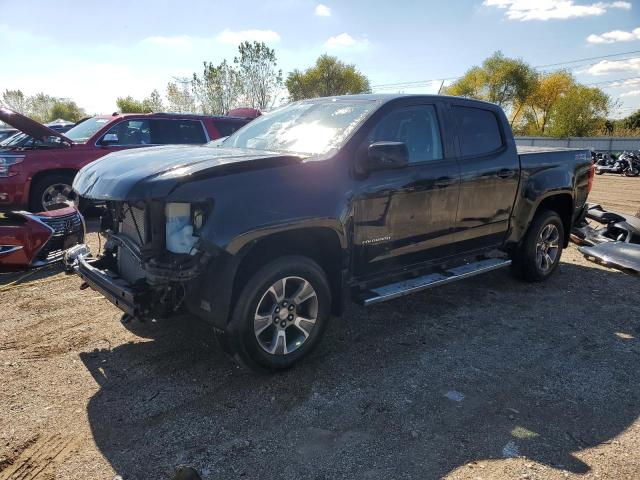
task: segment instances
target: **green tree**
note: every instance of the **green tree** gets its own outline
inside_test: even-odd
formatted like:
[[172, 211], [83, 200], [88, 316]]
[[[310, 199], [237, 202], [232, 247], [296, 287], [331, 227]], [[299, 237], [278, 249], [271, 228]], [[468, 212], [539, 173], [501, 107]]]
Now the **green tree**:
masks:
[[505, 57], [499, 50], [484, 61], [480, 67], [473, 67], [460, 78], [446, 89], [446, 94], [476, 98], [498, 104], [508, 113], [512, 124], [519, 116], [526, 101], [537, 85], [537, 71], [522, 60]]
[[131, 96], [117, 98], [116, 103], [118, 110], [122, 113], [148, 113], [152, 111], [149, 107], [142, 102], [135, 99]]
[[192, 83], [195, 96], [203, 113], [215, 115], [226, 115], [233, 108], [238, 105], [243, 87], [239, 72], [225, 60], [215, 67], [211, 62], [204, 62], [204, 69], [201, 77], [194, 73]]
[[572, 75], [566, 71], [559, 71], [540, 75], [536, 87], [531, 93], [525, 102], [523, 110], [523, 129], [524, 133], [532, 135], [545, 135], [547, 129], [552, 117], [553, 109], [561, 98], [574, 87], [576, 83]]
[[168, 83], [166, 96], [168, 105], [168, 111], [178, 113], [197, 113], [195, 97], [190, 90], [191, 81], [185, 79], [178, 82], [172, 82]]
[[35, 95], [28, 97], [26, 101], [26, 114], [35, 120], [43, 123], [48, 121], [50, 117], [50, 113], [54, 105], [57, 100], [53, 97], [43, 93], [39, 93]]
[[164, 106], [162, 98], [160, 94], [157, 89], [154, 89], [149, 96], [142, 101], [142, 105], [143, 109], [149, 112], [164, 112]]
[[264, 42], [251, 42], [245, 41], [238, 46], [239, 57], [235, 57], [234, 60], [242, 87], [243, 100], [250, 106], [262, 110], [270, 108], [275, 103], [278, 91], [282, 86], [282, 71], [277, 68], [277, 62], [275, 51], [267, 46]]
[[624, 128], [632, 130], [636, 130], [636, 129], [640, 130], [640, 110], [637, 110], [636, 112], [625, 118], [624, 118], [622, 122], [624, 126]]
[[75, 122], [86, 116], [85, 111], [78, 106], [74, 101], [68, 100], [56, 99], [53, 104], [48, 116], [47, 121], [52, 121], [58, 119], [63, 119], [68, 121]]
[[598, 88], [591, 88], [578, 84], [573, 86], [563, 95], [557, 101], [553, 107], [548, 130], [549, 134], [556, 137], [585, 136], [593, 135], [603, 126], [611, 104], [611, 98]]
[[291, 100], [295, 101], [300, 99], [350, 94], [367, 93], [371, 91], [369, 80], [352, 65], [346, 64], [334, 57], [324, 54], [317, 59], [315, 65], [302, 72], [296, 69], [287, 75], [286, 86]]
[[27, 109], [27, 105], [25, 96], [21, 90], [5, 90], [2, 95], [2, 100], [0, 103], [14, 111], [25, 115]]

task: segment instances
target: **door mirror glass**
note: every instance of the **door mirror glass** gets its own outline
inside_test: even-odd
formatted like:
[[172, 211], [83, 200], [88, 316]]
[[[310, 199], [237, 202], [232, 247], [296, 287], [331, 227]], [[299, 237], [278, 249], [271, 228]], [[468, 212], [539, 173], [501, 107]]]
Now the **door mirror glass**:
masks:
[[107, 133], [103, 138], [100, 143], [105, 146], [116, 144], [118, 144], [119, 140], [118, 135], [115, 133]]
[[383, 141], [372, 143], [368, 148], [368, 152], [364, 160], [364, 170], [368, 172], [380, 170], [399, 169], [407, 166], [409, 162], [409, 152], [405, 142]]

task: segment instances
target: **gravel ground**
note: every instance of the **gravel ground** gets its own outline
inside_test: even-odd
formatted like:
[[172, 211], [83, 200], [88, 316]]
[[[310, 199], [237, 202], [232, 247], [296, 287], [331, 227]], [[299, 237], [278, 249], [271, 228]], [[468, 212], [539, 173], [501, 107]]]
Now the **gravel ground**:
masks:
[[[128, 479], [168, 479], [178, 464], [194, 465], [206, 479], [253, 478], [293, 479], [508, 478], [537, 479], [572, 478], [640, 478], [640, 324], [639, 279], [588, 263], [572, 245], [565, 253], [559, 272], [546, 284], [532, 285], [516, 281], [504, 270], [365, 309], [352, 305], [342, 318], [334, 320], [316, 353], [290, 372], [260, 378], [237, 367], [220, 352], [205, 325], [188, 318], [152, 323], [121, 324], [119, 311], [93, 291], [79, 291], [80, 281], [53, 270], [35, 274], [12, 285], [17, 276], [0, 278], [0, 479], [111, 479], [117, 474]], [[632, 213], [640, 207], [640, 179], [598, 176], [591, 200]]]

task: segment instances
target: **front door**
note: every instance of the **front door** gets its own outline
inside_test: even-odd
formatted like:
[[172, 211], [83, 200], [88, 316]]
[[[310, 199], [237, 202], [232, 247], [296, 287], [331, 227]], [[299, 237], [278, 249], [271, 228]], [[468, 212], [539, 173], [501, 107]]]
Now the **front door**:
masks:
[[[353, 269], [355, 277], [366, 277], [447, 256], [452, 252], [451, 242], [454, 229], [458, 199], [459, 179], [458, 164], [443, 148], [442, 133], [442, 109], [436, 104], [416, 104], [396, 107], [384, 115], [369, 131], [364, 147], [379, 141], [397, 141], [406, 143], [409, 153], [409, 165], [405, 169], [374, 171], [360, 182], [354, 203], [354, 259]], [[361, 148], [361, 152], [366, 152], [366, 148]]]

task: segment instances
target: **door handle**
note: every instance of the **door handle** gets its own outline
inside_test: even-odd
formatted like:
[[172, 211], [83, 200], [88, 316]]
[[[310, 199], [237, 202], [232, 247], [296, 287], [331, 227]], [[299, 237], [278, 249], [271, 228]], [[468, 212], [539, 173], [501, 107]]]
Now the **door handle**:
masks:
[[502, 169], [497, 172], [497, 176], [498, 176], [501, 178], [509, 178], [514, 176], [516, 172], [514, 171], [516, 170], [506, 169]]

